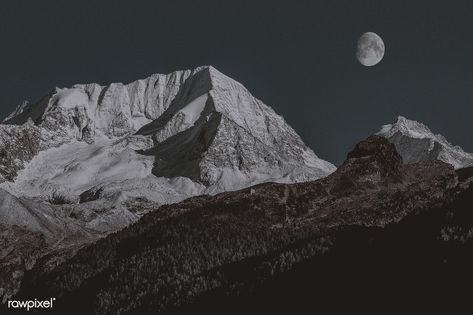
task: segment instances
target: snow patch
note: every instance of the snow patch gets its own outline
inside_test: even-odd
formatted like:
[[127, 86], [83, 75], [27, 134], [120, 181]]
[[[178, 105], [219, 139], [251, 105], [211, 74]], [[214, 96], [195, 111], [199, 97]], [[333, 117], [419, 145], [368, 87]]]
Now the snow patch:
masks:
[[50, 101], [50, 104], [63, 108], [74, 108], [79, 106], [83, 106], [87, 107], [89, 104], [89, 99], [87, 95], [84, 91], [77, 88], [73, 88], [69, 89], [58, 89], [58, 92], [54, 95]]
[[187, 105], [182, 109], [178, 111], [178, 114], [180, 114], [184, 115], [184, 122], [185, 124], [193, 126], [195, 123], [199, 118], [205, 107], [208, 98], [208, 94], [204, 94], [204, 95], [198, 97]]

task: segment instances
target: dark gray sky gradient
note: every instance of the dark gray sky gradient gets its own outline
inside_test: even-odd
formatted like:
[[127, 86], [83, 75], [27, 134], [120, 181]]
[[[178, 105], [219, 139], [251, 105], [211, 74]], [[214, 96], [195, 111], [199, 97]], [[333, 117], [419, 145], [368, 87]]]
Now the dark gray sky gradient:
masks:
[[[2, 0], [0, 15], [0, 113], [3, 117], [24, 99], [36, 100], [55, 86], [66, 87], [76, 83], [91, 83], [129, 82], [156, 73], [163, 73], [209, 64], [244, 84], [256, 96], [272, 107], [288, 121], [318, 155], [337, 164], [343, 161], [347, 152], [356, 142], [379, 129], [381, 125], [395, 120], [398, 115], [421, 121], [468, 151], [473, 152], [473, 1], [343, 1], [339, 0], [321, 1], [308, 0], [302, 1], [243, 1], [208, 0], [128, 1]], [[355, 47], [359, 36], [366, 31], [374, 31], [383, 38], [387, 49], [384, 60], [375, 67], [365, 68], [355, 60]]]

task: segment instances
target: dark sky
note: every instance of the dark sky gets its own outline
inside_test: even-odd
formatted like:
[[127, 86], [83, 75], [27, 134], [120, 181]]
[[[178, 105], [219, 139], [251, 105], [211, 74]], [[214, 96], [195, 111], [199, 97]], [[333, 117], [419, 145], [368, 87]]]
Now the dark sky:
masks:
[[[90, 83], [129, 82], [153, 73], [163, 73], [209, 64], [244, 84], [256, 96], [272, 107], [288, 121], [319, 156], [339, 164], [356, 142], [379, 130], [381, 125], [395, 120], [398, 115], [421, 121], [468, 151], [473, 153], [473, 1], [334, 1], [277, 1], [207, 0], [129, 1], [2, 0], [0, 11], [0, 115], [8, 114], [23, 99], [36, 100], [55, 86], [66, 87], [76, 83]], [[355, 48], [358, 37], [366, 31], [377, 32], [386, 44], [385, 59], [375, 67], [363, 67], [355, 60]]]

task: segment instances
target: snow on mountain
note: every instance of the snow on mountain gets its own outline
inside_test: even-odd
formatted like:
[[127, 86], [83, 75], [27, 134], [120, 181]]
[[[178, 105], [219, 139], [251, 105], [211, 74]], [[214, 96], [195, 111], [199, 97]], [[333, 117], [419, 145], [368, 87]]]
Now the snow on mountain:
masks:
[[111, 138], [124, 136], [134, 132], [146, 124], [157, 118], [167, 109], [174, 98], [180, 87], [193, 72], [189, 71], [178, 71], [167, 75], [155, 74], [143, 80], [139, 80], [126, 85], [119, 83], [113, 83], [107, 86], [101, 86], [97, 84], [75, 85], [71, 88], [56, 88], [36, 103], [30, 103], [26, 102], [21, 105], [9, 116], [3, 120], [4, 124], [22, 125], [30, 119], [37, 125], [42, 127], [44, 141], [54, 145], [68, 142], [74, 139], [90, 142], [94, 141], [97, 137], [106, 136]]
[[[240, 84], [211, 67], [202, 69], [187, 80], [168, 109], [156, 120], [140, 129], [137, 134], [152, 135], [156, 145], [142, 153], [157, 157], [152, 173], [169, 177], [184, 176], [213, 187], [212, 192], [242, 188], [249, 182], [255, 183], [270, 180], [291, 182], [309, 180], [322, 177], [335, 170], [334, 166], [318, 158], [304, 143], [291, 127], [269, 107], [254, 97]], [[187, 123], [183, 115], [189, 117], [193, 124]]]
[[447, 141], [445, 137], [441, 135], [432, 133], [430, 129], [422, 123], [399, 116], [396, 122], [393, 124], [384, 125], [378, 134], [387, 138], [396, 146], [396, 148], [403, 158], [404, 163], [410, 164], [422, 161], [433, 160], [440, 160], [452, 165], [457, 169], [473, 165], [473, 154], [464, 152], [462, 148], [454, 145]]
[[[76, 140], [91, 143], [98, 139], [106, 138], [115, 139], [132, 134], [144, 125], [159, 117], [169, 106], [183, 82], [191, 75], [193, 71], [178, 71], [167, 75], [155, 74], [143, 80], [139, 80], [126, 85], [119, 83], [113, 83], [107, 86], [101, 86], [97, 84], [76, 85], [71, 88], [56, 88], [36, 103], [23, 102], [14, 112], [4, 119], [0, 125], [0, 149], [9, 148], [13, 150], [13, 154], [0, 151], [0, 181], [11, 180], [15, 177], [18, 170], [22, 168], [37, 152], [72, 142]], [[28, 149], [34, 144], [32, 152], [25, 152], [24, 145], [26, 141]]]
[[32, 199], [72, 213], [81, 220], [81, 227], [103, 232], [120, 228], [137, 219], [136, 214], [128, 211], [130, 200], [148, 201], [157, 205], [177, 202], [191, 196], [238, 189], [266, 181], [291, 182], [314, 180], [327, 175], [336, 170], [333, 165], [318, 158], [287, 123], [269, 107], [254, 97], [240, 84], [211, 67], [201, 67], [191, 71], [179, 71], [166, 75], [156, 74], [126, 85], [119, 83], [102, 86], [96, 84], [76, 85], [68, 89], [55, 89], [37, 103], [23, 103], [0, 124], [0, 141], [5, 152], [0, 152], [0, 173], [4, 181], [0, 187], [21, 200]]

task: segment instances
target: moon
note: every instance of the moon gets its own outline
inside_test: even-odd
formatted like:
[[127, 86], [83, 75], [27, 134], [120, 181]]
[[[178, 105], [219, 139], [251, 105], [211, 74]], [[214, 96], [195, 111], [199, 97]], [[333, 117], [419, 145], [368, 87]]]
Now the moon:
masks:
[[362, 65], [367, 66], [373, 66], [379, 63], [383, 59], [385, 51], [385, 46], [383, 41], [380, 36], [373, 32], [365, 32], [359, 39], [357, 45], [357, 49], [356, 56], [358, 60]]

